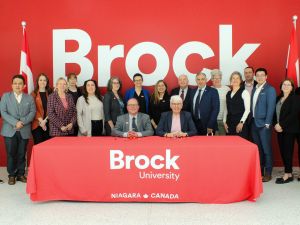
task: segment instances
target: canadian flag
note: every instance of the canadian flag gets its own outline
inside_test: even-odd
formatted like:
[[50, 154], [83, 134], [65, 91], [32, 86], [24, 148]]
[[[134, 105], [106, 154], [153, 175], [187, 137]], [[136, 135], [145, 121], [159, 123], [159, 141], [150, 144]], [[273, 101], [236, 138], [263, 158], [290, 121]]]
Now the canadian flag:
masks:
[[26, 22], [23, 21], [22, 23], [23, 31], [23, 37], [21, 54], [20, 67], [20, 73], [25, 79], [26, 86], [24, 90], [24, 92], [30, 94], [34, 89], [33, 81], [33, 77], [31, 67], [31, 63], [28, 44], [26, 33]]
[[287, 61], [287, 78], [289, 78], [293, 80], [295, 84], [295, 87], [300, 87], [299, 78], [299, 63], [298, 48], [296, 32], [296, 24], [297, 16], [293, 16], [293, 25], [288, 52]]

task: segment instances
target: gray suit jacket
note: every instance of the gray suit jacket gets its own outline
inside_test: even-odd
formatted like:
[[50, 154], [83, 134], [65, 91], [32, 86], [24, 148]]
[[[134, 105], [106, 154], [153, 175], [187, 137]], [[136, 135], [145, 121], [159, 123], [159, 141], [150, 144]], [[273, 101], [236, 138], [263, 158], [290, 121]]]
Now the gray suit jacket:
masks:
[[[142, 135], [143, 136], [152, 136], [154, 132], [153, 131], [151, 124], [149, 115], [141, 113], [138, 113], [137, 116], [137, 123], [138, 133], [139, 131]], [[112, 131], [112, 136], [116, 136], [123, 137], [124, 133], [128, 132], [129, 130], [129, 114], [127, 113], [128, 114], [121, 115], [117, 117], [117, 121], [115, 126], [113, 130]]]
[[32, 96], [24, 93], [22, 94], [22, 98], [20, 103], [18, 103], [15, 97], [13, 92], [8, 92], [3, 95], [1, 101], [1, 113], [3, 121], [2, 129], [0, 134], [5, 137], [13, 137], [16, 131], [15, 127], [17, 122], [21, 120], [24, 124], [24, 127], [20, 129], [20, 133], [23, 139], [29, 139], [31, 135], [31, 123], [35, 117], [36, 109], [34, 101]]

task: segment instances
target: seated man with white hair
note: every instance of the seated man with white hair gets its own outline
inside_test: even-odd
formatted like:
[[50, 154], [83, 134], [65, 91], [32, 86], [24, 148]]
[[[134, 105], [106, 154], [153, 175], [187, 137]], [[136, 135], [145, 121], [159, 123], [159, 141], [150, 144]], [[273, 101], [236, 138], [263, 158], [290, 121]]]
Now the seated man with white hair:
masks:
[[170, 102], [170, 106], [172, 110], [172, 111], [162, 113], [161, 118], [157, 127], [156, 131], [156, 135], [160, 136], [169, 137], [183, 137], [192, 136], [197, 134], [197, 130], [193, 121], [191, 113], [186, 111], [181, 111], [183, 104], [182, 98], [178, 95], [175, 95], [171, 97]]

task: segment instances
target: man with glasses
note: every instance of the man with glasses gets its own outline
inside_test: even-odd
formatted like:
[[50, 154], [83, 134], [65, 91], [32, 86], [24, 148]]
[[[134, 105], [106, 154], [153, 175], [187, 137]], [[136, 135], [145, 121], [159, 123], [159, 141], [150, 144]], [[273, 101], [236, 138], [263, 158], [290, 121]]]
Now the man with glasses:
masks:
[[134, 86], [134, 87], [126, 91], [125, 96], [125, 104], [127, 104], [128, 100], [132, 98], [136, 98], [139, 104], [139, 112], [148, 114], [149, 104], [149, 99], [150, 95], [148, 90], [147, 90], [142, 87], [143, 81], [143, 77], [141, 74], [137, 73], [133, 76]]
[[124, 137], [131, 138], [135, 138], [147, 136], [152, 136], [154, 132], [151, 125], [150, 118], [147, 114], [141, 113], [139, 111], [139, 104], [137, 100], [138, 99], [132, 98], [128, 100], [127, 105], [127, 109], [128, 113], [126, 114], [121, 115], [117, 117], [117, 121], [115, 126], [112, 130], [112, 136]]
[[183, 137], [192, 136], [197, 134], [197, 130], [194, 123], [190, 112], [183, 111], [181, 110], [183, 106], [183, 102], [182, 98], [178, 95], [175, 95], [171, 97], [170, 102], [170, 107], [172, 111], [162, 113], [158, 126], [156, 130], [156, 135], [161, 136], [173, 138], [178, 138]]
[[259, 151], [262, 176], [262, 182], [269, 182], [272, 178], [272, 159], [271, 136], [271, 126], [273, 119], [276, 103], [276, 93], [275, 89], [271, 85], [266, 82], [267, 78], [267, 70], [264, 68], [258, 68], [255, 73], [257, 84], [252, 92], [251, 105], [252, 124], [251, 131], [254, 143], [257, 144]]

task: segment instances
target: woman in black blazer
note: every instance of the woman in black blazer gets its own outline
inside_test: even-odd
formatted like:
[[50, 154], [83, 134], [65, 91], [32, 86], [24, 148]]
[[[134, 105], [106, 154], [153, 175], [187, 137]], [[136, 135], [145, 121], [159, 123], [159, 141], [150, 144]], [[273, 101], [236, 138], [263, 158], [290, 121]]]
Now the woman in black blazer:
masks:
[[150, 99], [149, 114], [153, 128], [156, 129], [160, 119], [161, 115], [161, 113], [172, 110], [170, 108], [170, 97], [168, 93], [167, 86], [167, 85], [163, 80], [159, 80], [155, 85], [153, 94], [152, 94]]
[[293, 181], [292, 169], [293, 155], [294, 146], [295, 140], [299, 131], [299, 119], [298, 117], [300, 102], [299, 96], [294, 94], [294, 81], [290, 79], [286, 79], [282, 81], [280, 86], [281, 92], [277, 99], [276, 109], [275, 116], [275, 129], [278, 135], [278, 142], [283, 163], [285, 168], [285, 172], [283, 177], [276, 179], [276, 183], [279, 184], [289, 183], [289, 182]]
[[108, 82], [107, 88], [107, 92], [104, 96], [104, 109], [105, 125], [106, 135], [109, 136], [111, 135], [111, 131], [114, 127], [116, 123], [117, 119], [118, 116], [124, 114], [124, 103], [120, 94], [121, 88], [122, 88], [122, 84], [121, 80], [117, 77], [112, 77]]

